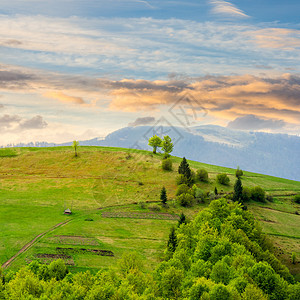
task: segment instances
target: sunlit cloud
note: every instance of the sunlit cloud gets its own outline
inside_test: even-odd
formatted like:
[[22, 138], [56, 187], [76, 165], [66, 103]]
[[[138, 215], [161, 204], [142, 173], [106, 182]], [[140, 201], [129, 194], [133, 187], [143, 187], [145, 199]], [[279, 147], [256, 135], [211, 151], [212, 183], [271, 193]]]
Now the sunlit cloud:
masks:
[[85, 102], [82, 98], [78, 97], [71, 96], [67, 95], [62, 92], [48, 92], [42, 95], [45, 97], [46, 97], [54, 99], [65, 103], [78, 104], [85, 104]]
[[247, 15], [241, 10], [231, 3], [226, 1], [218, 0], [209, 0], [210, 4], [214, 6], [213, 7], [211, 11], [214, 15], [215, 14], [227, 17], [237, 17], [248, 18], [249, 16]]

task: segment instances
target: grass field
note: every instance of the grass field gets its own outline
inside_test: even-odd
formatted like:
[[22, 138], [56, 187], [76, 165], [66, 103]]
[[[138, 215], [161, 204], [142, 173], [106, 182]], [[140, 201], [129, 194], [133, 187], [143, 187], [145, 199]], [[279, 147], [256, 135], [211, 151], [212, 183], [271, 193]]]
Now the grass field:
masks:
[[[204, 204], [190, 208], [181, 208], [172, 201], [175, 197], [177, 168], [182, 158], [173, 157], [173, 171], [169, 172], [161, 170], [161, 154], [155, 155], [147, 151], [102, 147], [80, 147], [79, 157], [75, 158], [71, 147], [57, 147], [53, 148], [30, 148], [0, 149], [0, 263], [2, 264], [19, 251], [22, 247], [36, 236], [63, 221], [70, 219], [69, 223], [50, 232], [41, 238], [27, 251], [18, 257], [9, 267], [13, 270], [34, 259], [44, 261], [62, 252], [73, 271], [88, 270], [95, 271], [102, 267], [114, 266], [118, 258], [126, 251], [136, 251], [143, 257], [147, 268], [152, 269], [161, 257], [167, 240], [170, 227], [176, 225], [177, 221], [160, 217], [150, 219], [148, 213], [155, 214], [165, 213], [176, 215], [182, 212], [191, 217], [203, 208]], [[274, 202], [261, 205], [250, 203], [249, 207], [261, 223], [263, 229], [283, 250], [277, 253], [287, 262], [289, 253], [295, 251], [300, 259], [300, 217], [294, 213], [300, 208], [291, 202], [291, 194], [300, 193], [300, 182], [292, 181], [248, 172], [244, 172], [243, 185], [249, 187], [258, 185], [265, 189], [270, 195], [274, 195]], [[210, 182], [199, 184], [204, 191], [213, 191], [215, 187], [226, 192], [232, 191], [235, 178], [234, 174], [235, 170], [196, 162], [189, 162], [193, 169], [205, 168], [209, 173]], [[158, 212], [152, 211], [154, 202], [159, 202], [159, 196], [162, 186], [166, 186], [170, 205]], [[232, 181], [228, 187], [216, 183], [215, 179], [218, 173], [227, 173]], [[112, 251], [113, 256], [99, 256], [96, 250]], [[71, 208], [73, 213], [70, 217], [62, 214], [65, 208]], [[290, 266], [294, 274], [300, 273], [298, 266]], [[123, 214], [123, 217], [104, 217], [107, 212], [114, 213], [109, 216], [119, 216]], [[62, 250], [58, 248], [70, 248]]]

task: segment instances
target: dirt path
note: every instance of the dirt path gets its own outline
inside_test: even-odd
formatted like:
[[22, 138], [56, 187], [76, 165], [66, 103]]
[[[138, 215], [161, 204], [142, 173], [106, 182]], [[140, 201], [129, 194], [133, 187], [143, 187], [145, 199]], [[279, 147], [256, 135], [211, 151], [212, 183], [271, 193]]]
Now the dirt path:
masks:
[[13, 261], [21, 254], [28, 250], [37, 240], [45, 235], [50, 232], [54, 230], [59, 227], [66, 225], [67, 223], [71, 221], [72, 220], [68, 220], [57, 224], [48, 230], [42, 233], [37, 236], [32, 240], [24, 246], [12, 257], [2, 265], [3, 270], [4, 269], [8, 267], [11, 263]]

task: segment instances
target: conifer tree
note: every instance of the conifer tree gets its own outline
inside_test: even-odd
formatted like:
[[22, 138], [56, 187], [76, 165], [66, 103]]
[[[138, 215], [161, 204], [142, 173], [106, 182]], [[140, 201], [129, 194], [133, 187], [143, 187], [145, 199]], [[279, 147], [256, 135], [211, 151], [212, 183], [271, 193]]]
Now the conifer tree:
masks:
[[183, 212], [182, 214], [181, 212], [180, 219], [178, 221], [178, 227], [182, 224], [186, 224], [186, 217]]
[[234, 191], [233, 200], [235, 201], [242, 202], [242, 194], [243, 190], [242, 183], [240, 178], [239, 176], [235, 183], [234, 187]]
[[177, 247], [177, 238], [175, 230], [174, 226], [173, 228], [172, 226], [171, 231], [169, 235], [169, 239], [167, 245], [169, 251], [171, 252], [175, 252], [175, 251]]
[[218, 191], [216, 186], [214, 190], [215, 195], [218, 195]]
[[183, 157], [183, 159], [180, 164], [178, 169], [178, 173], [183, 175], [189, 180], [187, 181], [191, 181], [191, 179], [192, 175], [191, 170], [187, 161], [185, 157]]
[[163, 187], [160, 194], [160, 199], [162, 203], [162, 204], [166, 204], [167, 200], [167, 196], [166, 189], [167, 188]]

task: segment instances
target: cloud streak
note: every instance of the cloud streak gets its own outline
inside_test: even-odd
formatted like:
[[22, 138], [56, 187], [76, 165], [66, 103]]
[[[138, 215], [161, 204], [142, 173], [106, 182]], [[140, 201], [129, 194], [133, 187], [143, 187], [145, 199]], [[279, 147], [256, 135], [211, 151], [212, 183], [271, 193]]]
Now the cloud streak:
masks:
[[42, 95], [45, 97], [51, 98], [60, 101], [64, 103], [79, 104], [86, 104], [84, 100], [80, 97], [76, 97], [67, 95], [62, 92], [48, 92]]
[[225, 17], [233, 17], [244, 18], [248, 18], [249, 16], [247, 15], [241, 10], [231, 3], [226, 1], [218, 0], [210, 0], [209, 3], [214, 6], [213, 7], [211, 11], [214, 14], [219, 15]]

